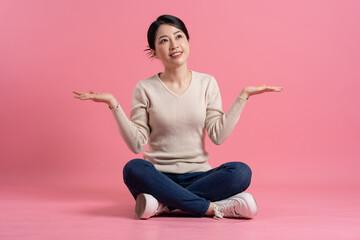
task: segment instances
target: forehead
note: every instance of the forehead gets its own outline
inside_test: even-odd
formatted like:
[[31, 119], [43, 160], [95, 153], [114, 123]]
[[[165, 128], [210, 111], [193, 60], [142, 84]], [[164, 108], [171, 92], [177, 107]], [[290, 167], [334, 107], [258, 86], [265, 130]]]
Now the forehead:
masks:
[[168, 24], [164, 24], [160, 25], [157, 31], [156, 38], [157, 38], [163, 35], [173, 35], [174, 33], [179, 31], [182, 32], [180, 29]]

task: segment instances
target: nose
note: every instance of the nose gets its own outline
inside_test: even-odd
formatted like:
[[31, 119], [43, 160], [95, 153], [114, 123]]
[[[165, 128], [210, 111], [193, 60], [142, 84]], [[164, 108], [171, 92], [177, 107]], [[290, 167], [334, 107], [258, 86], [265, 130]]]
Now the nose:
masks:
[[170, 49], [172, 50], [178, 48], [178, 44], [174, 39], [172, 42], [171, 40]]

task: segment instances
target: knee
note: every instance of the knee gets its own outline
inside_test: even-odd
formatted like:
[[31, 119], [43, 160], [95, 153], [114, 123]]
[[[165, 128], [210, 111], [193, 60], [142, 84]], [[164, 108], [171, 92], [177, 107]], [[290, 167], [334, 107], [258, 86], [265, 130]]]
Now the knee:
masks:
[[151, 165], [152, 164], [147, 161], [142, 159], [133, 159], [126, 163], [123, 169], [123, 175], [124, 179], [130, 176], [133, 176], [139, 173], [141, 173], [141, 169], [143, 169], [143, 167], [147, 165]]
[[250, 167], [246, 164], [242, 162], [229, 162], [227, 168], [231, 169], [234, 174], [235, 181], [238, 183], [241, 183], [242, 188], [247, 188], [250, 184], [252, 175], [252, 171]]
[[252, 173], [252, 171], [250, 167], [246, 164], [242, 162], [229, 162], [225, 164], [227, 169], [228, 169], [240, 175], [247, 176], [251, 177]]

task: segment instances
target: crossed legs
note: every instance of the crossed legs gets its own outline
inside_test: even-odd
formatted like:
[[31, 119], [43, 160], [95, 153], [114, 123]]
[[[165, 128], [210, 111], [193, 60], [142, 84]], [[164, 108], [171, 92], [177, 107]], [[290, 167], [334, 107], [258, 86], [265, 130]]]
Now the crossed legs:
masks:
[[133, 159], [126, 164], [123, 171], [124, 181], [134, 198], [136, 199], [137, 195], [141, 193], [147, 193], [153, 196], [160, 202], [172, 209], [179, 209], [195, 216], [204, 216], [212, 206], [211, 202], [222, 200], [244, 191], [250, 186], [251, 176], [251, 170], [246, 164], [239, 162], [231, 162], [225, 163], [218, 167], [205, 172], [200, 172], [181, 174], [171, 174], [163, 173], [157, 170], [154, 165], [147, 161], [142, 159]]

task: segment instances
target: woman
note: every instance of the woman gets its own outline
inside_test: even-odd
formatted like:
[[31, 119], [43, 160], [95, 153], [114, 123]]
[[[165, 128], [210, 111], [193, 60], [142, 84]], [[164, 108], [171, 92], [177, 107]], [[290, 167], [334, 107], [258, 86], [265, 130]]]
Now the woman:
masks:
[[217, 219], [222, 217], [241, 218], [251, 218], [255, 216], [258, 209], [252, 194], [243, 192], [248, 188], [251, 178], [251, 170], [247, 165], [241, 162], [231, 162], [223, 164], [215, 169], [208, 164], [208, 154], [205, 149], [205, 128], [212, 141], [216, 144], [220, 144], [228, 137], [235, 126], [246, 103], [250, 96], [266, 92], [277, 92], [282, 91], [282, 87], [271, 87], [264, 85], [256, 87], [245, 87], [236, 98], [234, 103], [227, 113], [223, 113], [219, 89], [215, 78], [210, 75], [189, 70], [187, 63], [189, 52], [189, 35], [183, 22], [176, 17], [169, 15], [162, 15], [149, 26], [148, 34], [149, 54], [163, 63], [164, 71], [144, 80], [138, 82], [133, 92], [132, 107], [129, 120], [113, 95], [109, 93], [98, 93], [94, 91], [87, 93], [75, 91], [75, 98], [83, 100], [91, 100], [108, 104], [113, 114], [122, 137], [129, 148], [136, 153], [140, 153], [148, 142], [150, 149], [144, 152], [144, 159], [133, 159], [126, 164], [123, 171], [124, 181], [136, 201], [135, 212], [140, 219], [147, 219], [153, 216], [176, 209], [184, 211], [196, 216], [212, 216]]

